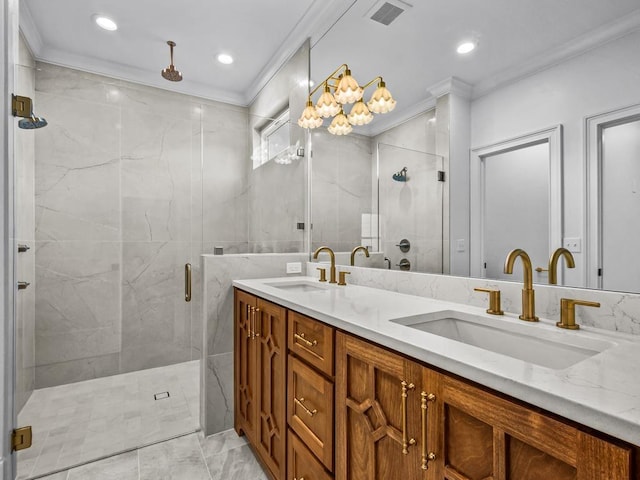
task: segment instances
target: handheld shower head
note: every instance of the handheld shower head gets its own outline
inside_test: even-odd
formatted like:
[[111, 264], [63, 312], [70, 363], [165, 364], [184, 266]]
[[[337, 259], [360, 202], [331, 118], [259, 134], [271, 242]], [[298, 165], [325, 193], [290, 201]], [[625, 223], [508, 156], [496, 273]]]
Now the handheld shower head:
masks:
[[33, 115], [30, 117], [21, 119], [18, 123], [18, 127], [22, 129], [38, 129], [47, 126], [48, 122], [44, 118], [40, 117], [36, 117]]
[[170, 65], [166, 68], [161, 71], [161, 76], [167, 80], [177, 82], [183, 79], [181, 72], [175, 69], [173, 62], [173, 49], [176, 45], [176, 43], [172, 41], [168, 41], [167, 43], [170, 47]]

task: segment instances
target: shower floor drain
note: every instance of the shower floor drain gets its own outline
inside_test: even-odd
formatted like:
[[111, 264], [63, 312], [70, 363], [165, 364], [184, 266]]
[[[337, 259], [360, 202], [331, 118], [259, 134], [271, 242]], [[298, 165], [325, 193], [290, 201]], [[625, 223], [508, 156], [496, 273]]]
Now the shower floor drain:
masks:
[[154, 399], [157, 400], [165, 399], [170, 397], [170, 395], [168, 391], [167, 392], [163, 392], [154, 394]]

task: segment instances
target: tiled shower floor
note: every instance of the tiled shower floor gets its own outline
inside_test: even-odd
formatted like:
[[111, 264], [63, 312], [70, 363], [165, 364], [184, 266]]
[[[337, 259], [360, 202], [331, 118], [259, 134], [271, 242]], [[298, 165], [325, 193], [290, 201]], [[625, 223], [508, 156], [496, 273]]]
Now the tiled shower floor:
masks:
[[[178, 436], [197, 431], [199, 427], [199, 360], [174, 365], [37, 390], [32, 395], [18, 417], [18, 425], [33, 425], [33, 447], [18, 453], [18, 479], [28, 479], [64, 469]], [[155, 400], [153, 395], [169, 391], [169, 397]]]

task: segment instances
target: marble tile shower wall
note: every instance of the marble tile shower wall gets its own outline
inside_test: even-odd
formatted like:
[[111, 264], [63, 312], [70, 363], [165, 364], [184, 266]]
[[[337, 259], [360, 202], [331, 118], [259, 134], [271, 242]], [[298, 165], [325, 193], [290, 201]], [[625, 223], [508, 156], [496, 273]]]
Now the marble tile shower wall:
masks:
[[328, 245], [336, 251], [350, 251], [356, 246], [361, 244], [362, 214], [373, 213], [372, 197], [373, 185], [372, 151], [370, 138], [353, 134], [341, 137], [333, 136], [324, 129], [313, 130], [312, 142], [313, 154], [313, 186], [312, 191], [313, 249], [323, 245]]
[[[18, 129], [17, 122], [14, 128], [15, 149], [16, 207], [15, 227], [17, 243], [28, 245], [31, 249], [16, 256], [17, 281], [25, 281], [31, 284], [29, 288], [19, 291], [16, 300], [16, 393], [15, 397], [17, 412], [23, 407], [35, 387], [35, 272], [35, 208], [34, 185], [35, 151], [35, 130]], [[19, 57], [16, 69], [16, 94], [33, 98], [35, 90], [35, 62], [22, 37], [19, 38]]]
[[246, 209], [241, 209], [247, 160], [247, 110], [60, 67], [39, 63], [36, 75], [36, 104], [50, 124], [36, 135], [35, 201], [36, 205], [36, 387], [45, 387], [200, 358], [202, 339], [201, 300], [196, 293], [191, 304], [184, 302], [184, 264], [190, 262], [194, 267], [194, 292], [199, 292], [199, 255], [219, 244], [241, 252], [247, 250]]

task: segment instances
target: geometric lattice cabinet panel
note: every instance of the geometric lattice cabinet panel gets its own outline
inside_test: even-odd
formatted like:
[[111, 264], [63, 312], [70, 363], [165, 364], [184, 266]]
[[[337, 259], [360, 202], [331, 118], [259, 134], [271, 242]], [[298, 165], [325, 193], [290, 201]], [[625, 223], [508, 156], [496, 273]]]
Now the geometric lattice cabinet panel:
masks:
[[286, 469], [286, 437], [287, 433], [286, 412], [286, 309], [235, 289], [235, 400], [236, 430], [240, 433], [245, 433], [255, 448], [258, 455], [275, 479], [284, 480]]

